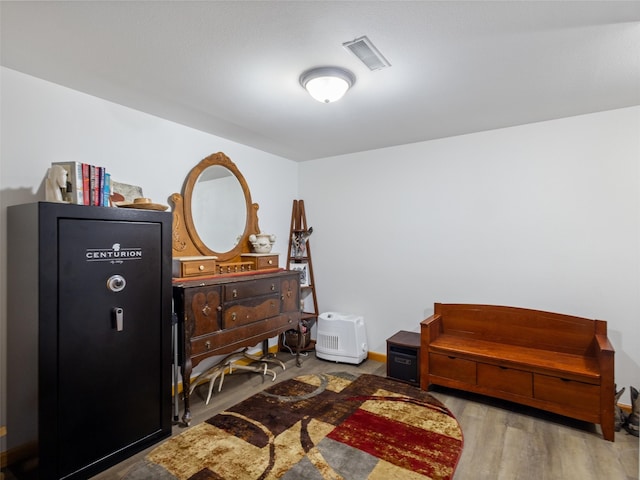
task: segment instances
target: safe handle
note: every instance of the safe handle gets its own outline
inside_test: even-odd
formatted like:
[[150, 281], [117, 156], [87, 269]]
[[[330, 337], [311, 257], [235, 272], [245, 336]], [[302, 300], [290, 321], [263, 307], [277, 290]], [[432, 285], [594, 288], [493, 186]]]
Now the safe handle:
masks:
[[113, 307], [112, 312], [113, 320], [116, 331], [123, 331], [124, 328], [123, 324], [124, 320], [123, 315], [123, 308], [119, 307]]

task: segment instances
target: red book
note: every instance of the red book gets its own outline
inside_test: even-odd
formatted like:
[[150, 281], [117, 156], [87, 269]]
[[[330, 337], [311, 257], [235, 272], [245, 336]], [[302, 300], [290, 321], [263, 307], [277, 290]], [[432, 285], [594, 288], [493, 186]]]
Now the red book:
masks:
[[89, 176], [90, 190], [90, 194], [89, 205], [94, 206], [96, 205], [95, 201], [96, 197], [96, 167], [93, 165], [89, 165]]

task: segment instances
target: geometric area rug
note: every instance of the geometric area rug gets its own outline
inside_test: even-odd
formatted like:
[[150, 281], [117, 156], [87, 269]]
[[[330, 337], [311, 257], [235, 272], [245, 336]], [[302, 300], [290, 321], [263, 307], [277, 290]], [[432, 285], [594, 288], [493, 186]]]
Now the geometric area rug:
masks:
[[443, 404], [421, 389], [392, 379], [368, 374], [355, 375], [339, 372], [319, 375], [304, 375], [278, 383], [157, 446], [126, 475], [126, 480], [150, 479], [165, 480], [244, 480], [265, 479], [303, 480], [426, 479], [443, 480], [452, 478], [463, 448], [463, 438], [460, 426], [452, 414]]

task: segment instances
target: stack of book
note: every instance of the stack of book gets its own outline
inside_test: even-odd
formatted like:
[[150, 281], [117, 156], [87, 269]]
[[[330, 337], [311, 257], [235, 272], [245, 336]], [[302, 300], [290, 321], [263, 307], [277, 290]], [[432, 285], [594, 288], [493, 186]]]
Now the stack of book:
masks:
[[79, 162], [53, 162], [52, 165], [58, 165], [63, 167], [67, 172], [67, 187], [64, 196], [64, 200], [70, 203], [82, 205], [101, 206], [110, 206], [111, 185], [110, 174], [102, 167]]

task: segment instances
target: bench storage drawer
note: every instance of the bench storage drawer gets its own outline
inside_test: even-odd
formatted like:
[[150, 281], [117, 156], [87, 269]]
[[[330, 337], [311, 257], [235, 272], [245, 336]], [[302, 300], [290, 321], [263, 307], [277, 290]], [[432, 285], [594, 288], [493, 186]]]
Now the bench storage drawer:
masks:
[[478, 363], [477, 368], [477, 381], [478, 385], [496, 390], [529, 397], [533, 397], [533, 378], [530, 372], [492, 365]]
[[539, 374], [534, 374], [534, 396], [538, 399], [564, 405], [578, 411], [593, 411], [599, 409], [600, 395], [600, 390], [599, 386], [571, 380]]
[[429, 355], [430, 369], [430, 374], [472, 384], [476, 384], [476, 362], [463, 359], [452, 356], [430, 353]]

